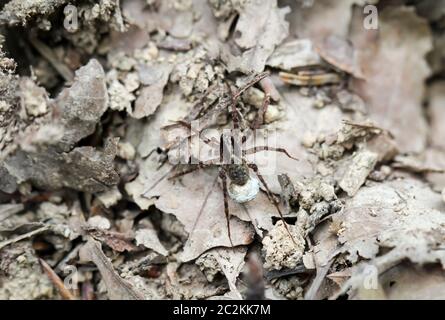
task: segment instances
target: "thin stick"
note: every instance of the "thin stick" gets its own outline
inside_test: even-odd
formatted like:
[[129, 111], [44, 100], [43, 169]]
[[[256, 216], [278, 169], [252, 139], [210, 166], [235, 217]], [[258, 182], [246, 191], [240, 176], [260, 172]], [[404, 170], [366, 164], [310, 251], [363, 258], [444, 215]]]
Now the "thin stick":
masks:
[[253, 164], [248, 164], [248, 168], [249, 166], [255, 173], [263, 185], [265, 189], [266, 193], [267, 196], [272, 203], [274, 205], [278, 212], [286, 230], [294, 244], [297, 245], [297, 244], [289, 229], [288, 230], [288, 226], [280, 209], [279, 206], [273, 197], [271, 192], [266, 182], [263, 177], [259, 172], [257, 165]]
[[65, 81], [70, 82], [74, 81], [74, 76], [72, 71], [64, 64], [60, 61], [51, 49], [42, 42], [32, 35], [29, 39], [31, 43], [40, 54], [48, 60], [48, 61], [55, 69], [64, 79]]
[[62, 280], [47, 263], [43, 259], [39, 258], [39, 261], [43, 269], [60, 294], [64, 300], [76, 300], [75, 296], [66, 288]]
[[319, 289], [329, 270], [331, 266], [334, 261], [334, 259], [330, 259], [327, 264], [323, 266], [317, 266], [317, 272], [315, 277], [306, 293], [304, 297], [305, 300], [314, 300]]
[[17, 242], [31, 237], [35, 235], [43, 232], [47, 230], [48, 230], [48, 226], [44, 226], [42, 227], [27, 233], [23, 234], [12, 239], [6, 240], [2, 242], [0, 242], [0, 250], [9, 245]]

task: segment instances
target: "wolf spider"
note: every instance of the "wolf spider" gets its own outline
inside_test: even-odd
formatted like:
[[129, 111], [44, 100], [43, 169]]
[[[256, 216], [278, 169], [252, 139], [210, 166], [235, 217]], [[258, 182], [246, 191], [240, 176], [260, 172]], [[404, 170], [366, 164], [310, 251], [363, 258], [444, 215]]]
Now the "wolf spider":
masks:
[[[244, 148], [248, 136], [242, 135], [240, 140], [236, 141], [234, 132], [238, 133], [243, 115], [237, 108], [237, 103], [243, 92], [267, 76], [269, 73], [260, 73], [244, 86], [234, 93], [228, 85], [229, 95], [221, 97], [216, 105], [205, 111], [203, 106], [195, 105], [190, 115], [184, 120], [177, 121], [172, 125], [164, 126], [164, 130], [178, 125], [192, 130], [191, 121], [204, 119], [204, 127], [200, 128], [195, 132], [191, 132], [188, 136], [176, 143], [169, 145], [166, 151], [170, 150], [186, 140], [190, 142], [194, 135], [200, 135], [205, 128], [210, 125], [205, 121], [216, 113], [222, 112], [230, 107], [230, 112], [234, 128], [229, 136], [223, 133], [219, 137], [219, 141], [204, 139], [203, 142], [209, 145], [216, 145], [219, 149], [219, 157], [202, 161], [189, 156], [186, 164], [189, 168], [172, 174], [168, 179], [173, 180], [201, 169], [218, 166], [218, 174], [210, 190], [206, 195], [191, 232], [192, 233], [203, 212], [208, 199], [218, 178], [222, 183], [225, 219], [230, 243], [233, 247], [229, 220], [230, 216], [228, 202], [229, 197], [240, 204], [253, 200], [260, 190], [259, 183], [261, 183], [269, 200], [273, 204], [284, 223], [285, 228], [291, 239], [295, 243], [282, 214], [279, 204], [259, 170], [257, 164], [246, 161], [246, 156], [263, 151], [281, 152], [291, 159], [298, 160], [290, 155], [284, 148], [277, 148], [264, 145]], [[266, 93], [260, 112], [251, 128], [256, 129], [263, 123], [264, 116], [271, 96]], [[177, 169], [179, 165], [177, 164], [143, 193], [146, 194], [151, 190], [161, 181]], [[236, 198], [236, 189], [246, 193], [240, 197]], [[252, 170], [256, 178], [251, 176], [250, 170]]]

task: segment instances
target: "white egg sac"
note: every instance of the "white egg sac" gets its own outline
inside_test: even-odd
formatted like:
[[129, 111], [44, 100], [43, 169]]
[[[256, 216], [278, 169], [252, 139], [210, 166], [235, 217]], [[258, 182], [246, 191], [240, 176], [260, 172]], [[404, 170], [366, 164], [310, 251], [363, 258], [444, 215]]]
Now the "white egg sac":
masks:
[[257, 179], [250, 177], [246, 183], [247, 184], [241, 185], [241, 186], [234, 183], [230, 183], [228, 190], [229, 196], [235, 201], [239, 203], [244, 203], [252, 200], [255, 198], [259, 191], [259, 183]]

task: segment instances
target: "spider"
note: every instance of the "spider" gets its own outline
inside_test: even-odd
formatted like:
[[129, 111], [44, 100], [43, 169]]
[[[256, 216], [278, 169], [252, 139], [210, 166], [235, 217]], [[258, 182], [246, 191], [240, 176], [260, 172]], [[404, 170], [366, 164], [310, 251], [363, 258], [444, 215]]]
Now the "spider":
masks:
[[[187, 136], [172, 143], [166, 148], [166, 152], [178, 147], [182, 143], [191, 142], [192, 137], [199, 135], [212, 124], [209, 119], [229, 108], [233, 124], [233, 129], [220, 135], [218, 139], [201, 139], [205, 144], [214, 146], [219, 149], [219, 157], [206, 160], [195, 159], [193, 155], [189, 155], [185, 162], [186, 170], [178, 170], [180, 164], [177, 164], [143, 193], [145, 195], [170, 174], [168, 179], [173, 180], [198, 170], [216, 166], [218, 170], [218, 177], [222, 184], [225, 218], [230, 243], [233, 247], [229, 220], [230, 216], [228, 202], [230, 198], [236, 202], [243, 203], [253, 200], [260, 190], [261, 183], [268, 199], [273, 204], [284, 223], [286, 229], [291, 238], [295, 242], [288, 228], [278, 203], [261, 173], [256, 163], [247, 161], [246, 156], [263, 151], [281, 152], [291, 159], [298, 160], [290, 155], [284, 148], [278, 148], [265, 145], [249, 147], [245, 146], [248, 136], [240, 127], [246, 127], [240, 125], [243, 116], [237, 108], [237, 102], [244, 91], [269, 75], [265, 72], [257, 75], [243, 87], [234, 93], [228, 85], [229, 94], [220, 98], [217, 104], [205, 110], [203, 105], [195, 105], [188, 117], [163, 128], [168, 130], [176, 126], [184, 127], [192, 132]], [[269, 102], [270, 96], [266, 93], [260, 112], [251, 128], [256, 129], [262, 124]], [[216, 182], [217, 177], [212, 187], [206, 195], [191, 232], [193, 232]], [[200, 127], [192, 128], [191, 121], [200, 119]]]

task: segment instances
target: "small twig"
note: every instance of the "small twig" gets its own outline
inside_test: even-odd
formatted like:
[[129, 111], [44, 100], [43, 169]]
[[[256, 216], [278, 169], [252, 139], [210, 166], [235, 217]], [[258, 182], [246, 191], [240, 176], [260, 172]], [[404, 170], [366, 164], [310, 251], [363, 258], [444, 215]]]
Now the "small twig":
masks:
[[0, 221], [2, 221], [19, 212], [25, 209], [23, 204], [3, 204], [1, 205], [0, 206]]
[[60, 294], [64, 300], [76, 300], [75, 296], [66, 288], [62, 280], [47, 263], [43, 259], [39, 258], [39, 261], [43, 269]]
[[66, 266], [67, 266], [67, 262], [77, 257], [78, 253], [82, 246], [83, 245], [79, 244], [72, 250], [56, 265], [55, 270], [58, 271], [63, 271]]
[[45, 226], [27, 233], [23, 234], [12, 239], [6, 240], [2, 242], [0, 242], [0, 250], [9, 245], [14, 243], [31, 237], [35, 235], [45, 231], [48, 230], [48, 226]]
[[266, 278], [269, 282], [270, 281], [274, 279], [291, 275], [309, 273], [312, 271], [307, 269], [306, 268], [302, 262], [295, 267], [296, 268], [290, 269], [274, 270], [270, 271], [266, 274]]
[[315, 277], [306, 293], [305, 297], [305, 300], [314, 300], [319, 289], [329, 270], [334, 261], [334, 257], [325, 265], [320, 267], [319, 265], [317, 268], [317, 272]]
[[367, 129], [372, 129], [380, 131], [385, 131], [384, 129], [371, 124], [361, 123], [359, 123], [344, 119], [345, 120], [342, 120], [343, 123], [348, 125], [357, 127]]
[[52, 49], [47, 46], [42, 42], [32, 35], [29, 39], [30, 42], [41, 55], [48, 60], [48, 61], [55, 69], [64, 79], [66, 81], [71, 83], [74, 79], [74, 75], [72, 71], [64, 64], [59, 60], [52, 50]]

